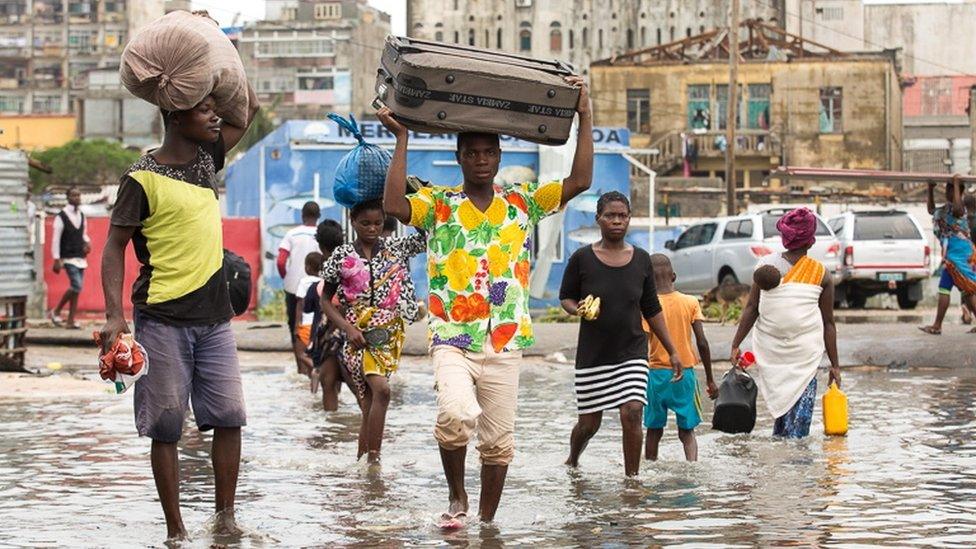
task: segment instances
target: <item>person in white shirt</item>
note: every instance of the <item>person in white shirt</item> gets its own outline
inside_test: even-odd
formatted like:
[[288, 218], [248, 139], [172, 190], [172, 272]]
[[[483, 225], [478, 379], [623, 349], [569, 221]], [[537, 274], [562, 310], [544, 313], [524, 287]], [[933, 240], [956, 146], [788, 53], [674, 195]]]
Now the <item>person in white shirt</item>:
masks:
[[[314, 201], [307, 201], [302, 208], [302, 225], [289, 230], [281, 240], [276, 264], [279, 274], [284, 279], [285, 302], [288, 325], [292, 343], [294, 345], [296, 325], [295, 313], [297, 301], [297, 291], [299, 283], [305, 275], [305, 258], [310, 252], [319, 252], [319, 247], [315, 237], [317, 224], [321, 214], [319, 204]], [[295, 364], [300, 372], [303, 366], [299, 363]]]
[[[83, 287], [84, 272], [88, 266], [86, 258], [91, 250], [87, 227], [86, 219], [80, 208], [81, 200], [81, 192], [75, 187], [70, 187], [66, 193], [68, 204], [54, 219], [52, 228], [51, 253], [53, 260], [53, 272], [58, 273], [64, 270], [69, 280], [70, 285], [55, 308], [48, 315], [55, 325], [63, 325], [70, 329], [81, 329], [75, 320], [79, 296]], [[61, 320], [61, 312], [65, 305], [69, 307], [67, 322]]]

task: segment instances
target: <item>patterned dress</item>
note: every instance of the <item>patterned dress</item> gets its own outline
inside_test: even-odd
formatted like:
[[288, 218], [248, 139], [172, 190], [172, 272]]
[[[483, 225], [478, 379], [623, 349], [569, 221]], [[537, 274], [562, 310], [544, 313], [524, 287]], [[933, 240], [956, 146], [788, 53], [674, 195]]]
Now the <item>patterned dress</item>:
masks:
[[951, 211], [951, 206], [945, 206], [937, 209], [933, 217], [933, 229], [942, 246], [944, 267], [952, 278], [954, 284], [964, 293], [976, 293], [976, 246], [971, 239], [970, 226], [967, 216], [955, 217]]
[[346, 244], [336, 249], [323, 266], [322, 279], [335, 290], [345, 319], [365, 332], [381, 329], [390, 335], [390, 339], [378, 345], [369, 345], [365, 350], [356, 350], [348, 341], [344, 342], [339, 354], [340, 363], [347, 369], [360, 399], [366, 395], [366, 375], [384, 375], [388, 377], [396, 370], [402, 348], [404, 321], [411, 323], [419, 318], [419, 309], [408, 267], [409, 258], [425, 251], [425, 235], [420, 233], [409, 236], [380, 239], [374, 248], [372, 259], [367, 261], [362, 252], [355, 244]]

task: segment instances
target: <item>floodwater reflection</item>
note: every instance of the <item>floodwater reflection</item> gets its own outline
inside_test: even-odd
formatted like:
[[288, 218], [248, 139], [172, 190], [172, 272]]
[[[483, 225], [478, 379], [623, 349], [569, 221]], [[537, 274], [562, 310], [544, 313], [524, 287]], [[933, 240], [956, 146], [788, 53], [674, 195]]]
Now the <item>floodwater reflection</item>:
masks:
[[[371, 471], [355, 462], [357, 414], [349, 394], [344, 392], [341, 412], [326, 416], [302, 379], [290, 373], [288, 355], [251, 355], [244, 361], [249, 420], [245, 433], [237, 516], [246, 531], [242, 537], [212, 539], [205, 530], [213, 507], [209, 436], [187, 429], [181, 444], [184, 517], [198, 546], [215, 541], [242, 546], [376, 545], [433, 545], [493, 547], [534, 544], [558, 546], [689, 544], [754, 545], [878, 544], [972, 546], [976, 541], [976, 375], [960, 372], [854, 370], [845, 373], [845, 389], [850, 399], [851, 431], [846, 438], [824, 438], [818, 416], [808, 440], [782, 441], [770, 437], [771, 422], [761, 418], [753, 435], [726, 435], [699, 427], [700, 463], [685, 464], [673, 425], [667, 430], [658, 463], [644, 463], [638, 479], [624, 479], [618, 421], [607, 421], [584, 455], [577, 471], [563, 467], [575, 411], [570, 367], [527, 363], [522, 372], [518, 432], [518, 452], [496, 522], [444, 535], [433, 527], [433, 518], [447, 502], [433, 433], [434, 405], [432, 370], [424, 360], [409, 359], [395, 379], [382, 471]], [[0, 540], [14, 545], [158, 546], [165, 532], [149, 469], [148, 442], [133, 436], [131, 397], [104, 394], [85, 400], [75, 398], [0, 400], [0, 523]], [[475, 506], [478, 483], [477, 455], [471, 448], [468, 461], [468, 488]]]

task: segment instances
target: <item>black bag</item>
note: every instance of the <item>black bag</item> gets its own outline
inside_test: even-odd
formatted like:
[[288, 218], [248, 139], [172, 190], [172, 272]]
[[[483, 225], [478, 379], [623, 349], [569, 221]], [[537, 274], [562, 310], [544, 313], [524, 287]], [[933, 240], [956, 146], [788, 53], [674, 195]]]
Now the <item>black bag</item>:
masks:
[[251, 284], [251, 269], [248, 263], [240, 256], [229, 250], [224, 249], [223, 266], [230, 296], [230, 300], [235, 316], [239, 316], [247, 311], [250, 303], [252, 285]]
[[713, 429], [732, 434], [741, 433], [750, 433], [754, 428], [757, 414], [756, 409], [757, 387], [754, 379], [740, 367], [734, 367], [724, 376], [714, 408], [712, 423]]

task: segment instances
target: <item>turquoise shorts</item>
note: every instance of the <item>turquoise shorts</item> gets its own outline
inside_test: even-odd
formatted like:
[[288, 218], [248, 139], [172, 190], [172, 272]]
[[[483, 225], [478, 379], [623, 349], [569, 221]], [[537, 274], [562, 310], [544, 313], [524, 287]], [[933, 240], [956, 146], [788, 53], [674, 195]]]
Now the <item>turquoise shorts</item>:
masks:
[[682, 430], [692, 430], [701, 423], [701, 400], [694, 369], [686, 368], [680, 381], [672, 383], [673, 371], [668, 369], [650, 369], [647, 390], [647, 405], [644, 411], [644, 426], [648, 429], [663, 429], [667, 423], [668, 410], [675, 412], [677, 427]]

